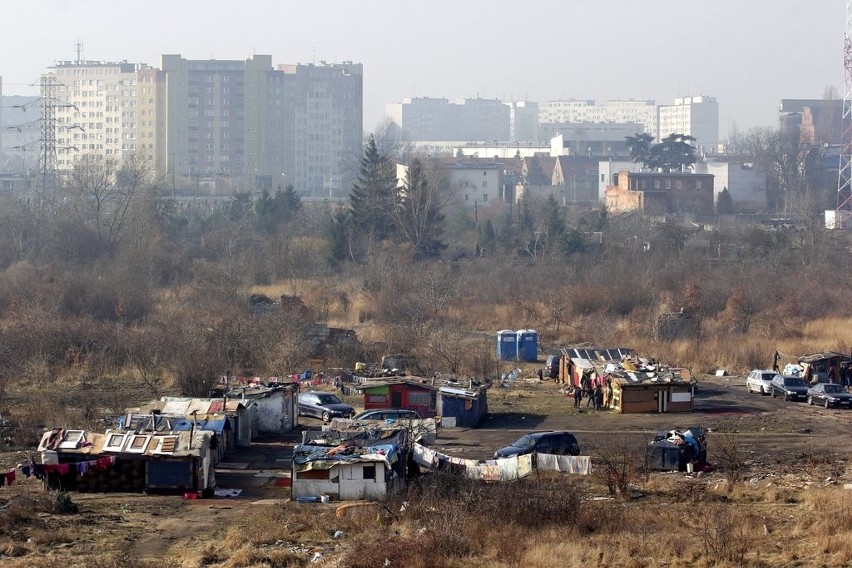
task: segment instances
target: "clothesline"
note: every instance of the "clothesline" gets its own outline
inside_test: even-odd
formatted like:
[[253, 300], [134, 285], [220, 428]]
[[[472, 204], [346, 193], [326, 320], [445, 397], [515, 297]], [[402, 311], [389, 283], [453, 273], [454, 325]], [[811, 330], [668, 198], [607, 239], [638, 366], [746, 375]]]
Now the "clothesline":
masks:
[[47, 474], [56, 473], [63, 475], [74, 472], [84, 476], [90, 469], [107, 469], [115, 463], [115, 456], [108, 456], [95, 459], [78, 462], [57, 464], [44, 464], [31, 462], [27, 464], [20, 464], [14, 468], [4, 473], [0, 473], [0, 487], [7, 485], [11, 486], [16, 479], [17, 470], [20, 469], [22, 474], [27, 478], [33, 476], [38, 480], [44, 479]]

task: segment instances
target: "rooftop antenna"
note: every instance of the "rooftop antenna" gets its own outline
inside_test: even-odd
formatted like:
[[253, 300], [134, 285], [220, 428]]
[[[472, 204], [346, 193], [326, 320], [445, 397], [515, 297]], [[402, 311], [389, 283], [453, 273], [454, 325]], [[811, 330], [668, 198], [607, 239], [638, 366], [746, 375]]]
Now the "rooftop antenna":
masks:
[[79, 37], [77, 38], [74, 45], [75, 49], [75, 58], [76, 56], [75, 63], [78, 65], [82, 63], [84, 59], [84, 55], [83, 44]]

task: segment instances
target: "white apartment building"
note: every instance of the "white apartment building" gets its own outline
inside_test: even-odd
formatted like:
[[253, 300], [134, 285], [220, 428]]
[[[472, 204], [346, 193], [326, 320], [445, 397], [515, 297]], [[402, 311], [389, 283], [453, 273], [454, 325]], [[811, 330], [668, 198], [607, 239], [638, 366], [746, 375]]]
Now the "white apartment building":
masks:
[[[107, 165], [115, 167], [131, 154], [143, 150], [139, 136], [139, 122], [142, 112], [148, 113], [155, 105], [153, 92], [149, 92], [149, 86], [143, 85], [143, 77], [149, 77], [150, 69], [146, 65], [123, 62], [117, 63], [94, 61], [59, 62], [50, 69], [41, 82], [49, 87], [43, 88], [42, 99], [52, 99], [52, 106], [55, 111], [55, 136], [58, 171], [69, 171], [85, 154], [95, 154], [104, 158]], [[146, 150], [149, 143], [153, 146], [154, 141], [146, 138]]]
[[660, 105], [659, 110], [659, 139], [663, 138], [673, 133], [682, 134], [687, 134], [696, 138], [696, 145], [702, 153], [713, 153], [717, 152], [719, 140], [719, 117], [718, 104], [715, 97], [705, 96], [676, 98], [673, 105]]
[[91, 61], [62, 62], [50, 68], [43, 78], [54, 100], [57, 170], [70, 170], [85, 154], [98, 154], [108, 166], [117, 167], [132, 154], [151, 161], [155, 171], [177, 188], [215, 190], [226, 193], [236, 190], [271, 190], [291, 184], [304, 196], [344, 198], [355, 175], [362, 148], [363, 112], [362, 65], [349, 62], [339, 64], [281, 65], [273, 69], [271, 55], [255, 55], [245, 60], [187, 60], [176, 54], [163, 55], [159, 69], [140, 64]]
[[657, 123], [658, 119], [655, 101], [640, 99], [614, 99], [607, 100], [600, 104], [596, 104], [594, 100], [564, 100], [550, 101], [540, 105], [539, 118], [539, 124], [604, 123], [640, 123], [646, 132], [657, 138]]

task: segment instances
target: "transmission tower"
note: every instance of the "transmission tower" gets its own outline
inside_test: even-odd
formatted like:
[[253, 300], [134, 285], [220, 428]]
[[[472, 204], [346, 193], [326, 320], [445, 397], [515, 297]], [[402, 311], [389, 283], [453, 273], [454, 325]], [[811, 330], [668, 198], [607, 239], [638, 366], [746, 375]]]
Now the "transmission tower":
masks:
[[[43, 197], [53, 194], [57, 188], [57, 145], [56, 134], [59, 129], [84, 129], [78, 125], [70, 125], [56, 118], [56, 109], [65, 108], [77, 108], [75, 105], [64, 103], [57, 98], [56, 94], [57, 88], [60, 84], [52, 74], [46, 74], [41, 76], [37, 84], [40, 89], [39, 101], [41, 105], [40, 132], [40, 139], [41, 149], [39, 165], [40, 189]], [[62, 150], [75, 150], [78, 148], [71, 146], [63, 146]]]
[[852, 0], [846, 0], [844, 43], [844, 70], [845, 82], [842, 123], [841, 154], [838, 174], [837, 201], [834, 224], [835, 228], [849, 229], [852, 221]]
[[39, 81], [41, 105], [41, 152], [39, 166], [39, 171], [41, 182], [41, 190], [45, 193], [52, 192], [56, 186], [56, 168], [57, 164], [56, 143], [56, 100], [55, 95], [57, 83], [52, 75], [42, 75]]

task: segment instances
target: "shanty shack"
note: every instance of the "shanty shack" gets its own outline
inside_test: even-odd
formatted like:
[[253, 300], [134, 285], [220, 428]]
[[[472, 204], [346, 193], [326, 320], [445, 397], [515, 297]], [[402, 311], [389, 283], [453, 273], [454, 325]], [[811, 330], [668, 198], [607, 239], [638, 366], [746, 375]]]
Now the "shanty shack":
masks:
[[636, 356], [631, 348], [610, 348], [584, 347], [579, 348], [563, 348], [560, 363], [560, 381], [578, 387], [601, 385], [605, 393], [605, 406], [623, 413], [692, 411], [694, 406], [694, 383], [688, 369], [675, 368]]
[[632, 382], [626, 377], [613, 377], [612, 382], [612, 399], [608, 407], [619, 410], [622, 414], [631, 413], [656, 412], [662, 413], [692, 411], [694, 407], [694, 386], [690, 383], [679, 380], [674, 382], [662, 380], [661, 381], [647, 380], [640, 382]]
[[447, 419], [451, 420], [459, 427], [475, 427], [488, 414], [487, 389], [481, 386], [474, 387], [471, 383], [470, 388], [448, 384], [444, 384], [438, 388], [438, 404], [437, 411], [443, 422]]
[[38, 448], [43, 463], [33, 465], [35, 476], [41, 477], [47, 489], [76, 490], [83, 492], [138, 492], [181, 493], [213, 490], [216, 486], [210, 442], [213, 435], [210, 431], [160, 432], [137, 433], [123, 430], [108, 430], [103, 434], [79, 430], [67, 430], [57, 428], [44, 433]]
[[161, 399], [149, 402], [139, 407], [127, 409], [125, 415], [118, 418], [118, 427], [129, 430], [154, 430], [158, 431], [199, 429], [212, 431], [216, 436], [213, 441], [220, 458], [237, 446], [249, 446], [252, 439], [258, 435], [258, 409], [252, 400], [230, 400], [216, 398], [162, 397]]
[[475, 427], [488, 411], [486, 386], [470, 380], [440, 379], [428, 379], [416, 377], [406, 377], [392, 380], [382, 379], [366, 380], [358, 387], [364, 394], [364, 406], [366, 410], [375, 409], [394, 408], [416, 410], [423, 418], [440, 416], [442, 423], [447, 422], [458, 426]]
[[423, 417], [434, 417], [437, 412], [437, 395], [438, 389], [432, 385], [425, 379], [411, 378], [389, 381], [383, 380], [371, 381], [358, 388], [364, 393], [364, 410], [392, 408], [415, 410]]
[[230, 402], [238, 401], [244, 404], [252, 402], [257, 406], [258, 430], [260, 434], [282, 434], [293, 430], [298, 424], [298, 396], [299, 384], [295, 383], [286, 383], [272, 384], [265, 386], [241, 387], [230, 390], [226, 396]]
[[291, 498], [327, 496], [333, 500], [379, 499], [404, 486], [410, 453], [406, 441], [406, 431], [402, 429], [387, 430], [371, 429], [365, 431], [344, 433], [331, 431], [323, 432], [320, 437], [305, 442], [295, 447], [292, 463]]
[[849, 368], [852, 363], [852, 356], [832, 351], [821, 352], [805, 355], [798, 357], [797, 361], [802, 368], [802, 375], [808, 383], [826, 382], [841, 383], [842, 374], [847, 374]]

